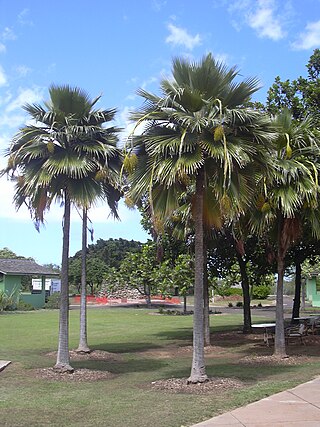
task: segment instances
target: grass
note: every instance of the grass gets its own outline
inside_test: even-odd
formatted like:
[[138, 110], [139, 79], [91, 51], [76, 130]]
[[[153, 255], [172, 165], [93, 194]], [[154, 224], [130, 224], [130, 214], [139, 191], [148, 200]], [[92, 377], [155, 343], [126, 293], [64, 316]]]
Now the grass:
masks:
[[[240, 359], [251, 354], [267, 355], [273, 351], [262, 345], [262, 339], [254, 336], [245, 337], [240, 333], [242, 314], [222, 315], [211, 316], [213, 348], [206, 356], [208, 376], [231, 377], [244, 381], [244, 388], [237, 390], [228, 390], [206, 395], [174, 394], [150, 388], [152, 381], [174, 377], [188, 377], [191, 365], [191, 351], [177, 351], [182, 347], [190, 346], [192, 341], [192, 316], [167, 316], [151, 315], [157, 312], [144, 309], [88, 309], [88, 326], [89, 344], [92, 349], [108, 351], [117, 354], [115, 360], [92, 360], [71, 362], [74, 367], [108, 371], [116, 375], [111, 379], [92, 382], [75, 383], [40, 379], [35, 374], [35, 369], [53, 366], [56, 360], [46, 354], [56, 350], [58, 335], [58, 310], [0, 314], [0, 358], [14, 362], [0, 374], [0, 424], [6, 426], [76, 426], [139, 427], [175, 427], [191, 425], [204, 419], [293, 386], [320, 374], [320, 358], [317, 346], [290, 346], [290, 354], [303, 353], [309, 357], [298, 365], [245, 365], [237, 363]], [[70, 348], [76, 348], [78, 343], [79, 311], [71, 310], [70, 315]], [[265, 320], [256, 317], [255, 321]]]

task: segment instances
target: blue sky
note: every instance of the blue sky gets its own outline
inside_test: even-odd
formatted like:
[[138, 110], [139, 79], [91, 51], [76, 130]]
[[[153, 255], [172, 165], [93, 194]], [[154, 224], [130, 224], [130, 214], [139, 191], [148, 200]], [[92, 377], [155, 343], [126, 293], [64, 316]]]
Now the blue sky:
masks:
[[[265, 103], [267, 91], [278, 74], [283, 79], [292, 79], [306, 74], [306, 65], [314, 49], [320, 47], [320, 0], [200, 0], [196, 1], [176, 0], [119, 0], [115, 1], [99, 0], [57, 0], [50, 2], [35, 0], [0, 0], [0, 168], [6, 164], [2, 153], [9, 145], [12, 137], [27, 120], [21, 106], [26, 103], [40, 103], [47, 99], [50, 84], [68, 84], [81, 87], [93, 97], [102, 94], [99, 108], [118, 108], [116, 124], [124, 129], [120, 140], [124, 141], [132, 125], [128, 122], [127, 113], [142, 104], [135, 92], [140, 87], [157, 93], [160, 78], [170, 76], [172, 57], [183, 56], [196, 61], [209, 52], [230, 66], [237, 65], [243, 77], [256, 76], [261, 80], [262, 88], [254, 98]], [[50, 263], [61, 264], [61, 235], [62, 207], [56, 206], [47, 214], [45, 227], [38, 234], [33, 225], [27, 210], [23, 208], [17, 213], [12, 203], [13, 186], [3, 177], [0, 181], [1, 200], [0, 219], [0, 248], [8, 247], [19, 255], [34, 257], [39, 264]], [[138, 211], [129, 211], [122, 203], [120, 209], [121, 222], [117, 222], [108, 217], [108, 210], [102, 206], [91, 212], [95, 239], [124, 238], [145, 241], [148, 235], [141, 229]], [[81, 248], [81, 223], [76, 211], [73, 215], [71, 235], [70, 256]]]

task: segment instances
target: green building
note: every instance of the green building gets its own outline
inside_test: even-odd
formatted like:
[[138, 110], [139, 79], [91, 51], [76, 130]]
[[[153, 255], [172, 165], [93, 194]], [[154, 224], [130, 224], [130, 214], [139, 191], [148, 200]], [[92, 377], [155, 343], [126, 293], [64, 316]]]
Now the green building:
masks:
[[318, 274], [312, 274], [306, 281], [306, 297], [311, 303], [313, 307], [320, 307], [320, 275]]
[[[39, 265], [34, 261], [29, 259], [20, 259], [0, 258], [0, 291], [6, 292], [9, 296], [13, 293], [21, 300], [32, 305], [35, 308], [41, 308], [44, 306], [46, 293], [45, 288], [45, 282], [46, 278], [51, 278], [59, 276], [59, 274], [50, 268]], [[21, 292], [22, 280], [22, 276], [30, 276], [33, 278], [40, 278], [42, 285], [40, 290], [27, 292]]]

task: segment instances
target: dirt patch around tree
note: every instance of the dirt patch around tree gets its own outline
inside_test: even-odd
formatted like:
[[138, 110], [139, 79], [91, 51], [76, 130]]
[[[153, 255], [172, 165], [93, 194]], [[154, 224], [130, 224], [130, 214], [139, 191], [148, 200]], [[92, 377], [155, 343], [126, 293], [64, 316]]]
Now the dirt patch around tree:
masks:
[[[69, 353], [70, 359], [75, 361], [88, 360], [100, 360], [117, 361], [122, 360], [122, 355], [115, 353], [111, 353], [106, 351], [100, 350], [94, 350], [89, 353], [78, 353], [78, 352], [74, 350], [70, 350]], [[52, 352], [46, 353], [46, 356], [52, 357], [56, 357], [57, 355], [57, 351]]]
[[307, 363], [311, 358], [304, 356], [291, 356], [284, 358], [279, 358], [272, 355], [250, 355], [242, 358], [238, 360], [238, 363], [246, 365], [267, 365], [271, 366], [282, 365], [297, 365], [301, 363]]
[[[110, 371], [95, 370], [82, 368], [76, 369], [72, 373], [64, 372], [60, 372], [51, 367], [52, 368], [34, 369], [35, 374], [38, 378], [59, 381], [70, 381], [77, 382], [94, 381], [111, 379], [115, 377], [116, 375], [109, 372]], [[101, 350], [94, 350], [89, 353], [79, 353], [74, 350], [69, 350], [70, 361], [118, 361], [123, 359], [122, 355]], [[53, 357], [57, 357], [57, 351], [46, 353], [46, 356]]]
[[66, 372], [62, 373], [54, 370], [54, 368], [44, 368], [42, 369], [38, 369], [34, 370], [36, 377], [42, 379], [59, 381], [70, 382], [68, 381], [77, 382], [83, 382], [104, 380], [111, 379], [115, 377], [115, 375], [107, 371], [103, 371], [86, 369], [78, 369], [71, 373]]
[[211, 377], [206, 382], [194, 384], [187, 384], [187, 378], [173, 378], [162, 380], [155, 381], [151, 383], [151, 388], [154, 390], [163, 390], [167, 392], [173, 393], [194, 394], [200, 395], [214, 393], [223, 391], [227, 391], [229, 389], [240, 389], [244, 387], [244, 383], [236, 379], [232, 378]]

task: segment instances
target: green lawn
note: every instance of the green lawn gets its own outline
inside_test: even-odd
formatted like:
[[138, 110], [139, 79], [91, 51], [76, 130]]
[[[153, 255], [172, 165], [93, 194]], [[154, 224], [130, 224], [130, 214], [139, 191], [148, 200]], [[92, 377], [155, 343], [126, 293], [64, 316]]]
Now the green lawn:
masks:
[[[94, 349], [116, 353], [112, 360], [92, 360], [71, 362], [74, 368], [84, 368], [111, 372], [115, 375], [110, 379], [91, 382], [58, 381], [38, 378], [35, 369], [54, 366], [55, 358], [46, 354], [57, 349], [58, 321], [58, 311], [39, 311], [24, 313], [6, 313], [0, 315], [0, 359], [13, 360], [13, 364], [0, 374], [0, 426], [47, 426], [173, 427], [188, 426], [214, 415], [308, 380], [320, 373], [320, 357], [317, 345], [299, 346], [292, 345], [289, 349], [291, 354], [305, 354], [303, 361], [295, 365], [243, 364], [239, 360], [252, 354], [259, 355], [271, 354], [272, 350], [263, 346], [261, 339], [254, 336], [244, 336], [239, 332], [242, 319], [241, 314], [211, 316], [213, 346], [206, 355], [208, 375], [235, 378], [244, 382], [244, 388], [217, 392], [206, 395], [175, 394], [151, 389], [152, 381], [174, 377], [188, 377], [191, 365], [191, 353], [188, 349], [192, 340], [192, 316], [167, 316], [153, 315], [156, 311], [141, 309], [89, 309], [88, 318], [89, 345]], [[79, 311], [70, 311], [70, 348], [76, 348], [78, 341]]]

